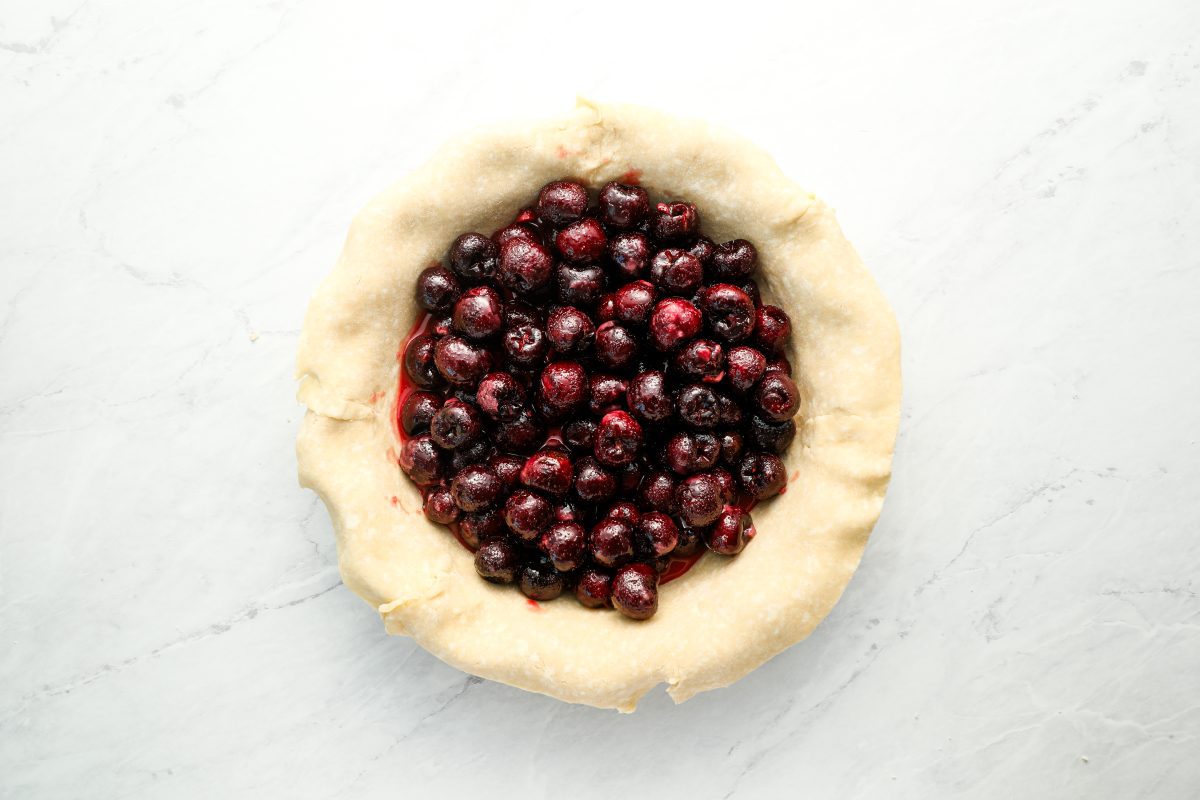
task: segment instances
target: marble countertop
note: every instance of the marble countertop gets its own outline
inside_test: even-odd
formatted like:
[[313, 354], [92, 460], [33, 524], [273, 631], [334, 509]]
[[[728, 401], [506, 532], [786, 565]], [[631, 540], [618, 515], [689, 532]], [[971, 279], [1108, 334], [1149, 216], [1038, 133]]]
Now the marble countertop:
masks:
[[[879, 797], [1193, 798], [1200, 785], [1200, 451], [1200, 5], [1183, 2], [1045, 2], [804, 4], [784, 13], [749, 3], [711, 13], [674, 4], [579, 6], [362, 3], [13, 0], [0, 17], [0, 768], [0, 796], [21, 798], [506, 796]], [[895, 307], [904, 337], [905, 402], [892, 489], [861, 566], [840, 604], [812, 636], [734, 686], [676, 705], [656, 691], [633, 717], [570, 705], [468, 677], [401, 638], [386, 638], [375, 614], [339, 583], [329, 518], [315, 497], [295, 485], [293, 357], [306, 300], [337, 256], [352, 213], [376, 191], [420, 162], [448, 134], [499, 117], [561, 112], [577, 93], [709, 117], [746, 133], [831, 204]]]

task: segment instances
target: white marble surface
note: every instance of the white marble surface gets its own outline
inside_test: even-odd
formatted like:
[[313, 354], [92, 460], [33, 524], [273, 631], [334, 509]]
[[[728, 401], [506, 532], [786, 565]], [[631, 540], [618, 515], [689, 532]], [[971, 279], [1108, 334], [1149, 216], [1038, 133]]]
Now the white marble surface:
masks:
[[[459, 4], [214, 2], [9, 0], [0, 16], [0, 797], [18, 798], [506, 796], [875, 797], [1193, 798], [1200, 789], [1200, 491], [1200, 7], [1189, 1], [806, 4], [787, 14], [743, 2], [709, 13], [679, 4], [465, 8]], [[633, 717], [581, 708], [469, 678], [383, 630], [372, 612], [339, 584], [327, 514], [295, 481], [292, 360], [305, 301], [337, 255], [351, 214], [374, 192], [418, 162], [448, 133], [499, 116], [563, 110], [576, 92], [709, 116], [748, 133], [833, 205], [896, 309], [904, 335], [905, 411], [890, 497], [860, 569], [839, 606], [813, 636], [733, 687], [676, 706], [656, 692]]]

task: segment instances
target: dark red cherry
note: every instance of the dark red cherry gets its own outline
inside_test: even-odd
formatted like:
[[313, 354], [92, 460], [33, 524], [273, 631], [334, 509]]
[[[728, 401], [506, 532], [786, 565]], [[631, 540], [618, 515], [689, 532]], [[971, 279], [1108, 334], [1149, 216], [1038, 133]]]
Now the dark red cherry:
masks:
[[654, 306], [657, 295], [654, 285], [644, 280], [635, 280], [623, 286], [614, 293], [614, 308], [615, 318], [621, 322], [634, 325], [642, 325], [647, 321]]
[[790, 377], [781, 373], [773, 373], [764, 377], [758, 384], [754, 392], [754, 403], [759, 414], [766, 419], [776, 423], [788, 421], [796, 414], [800, 405], [799, 390]]
[[536, 208], [537, 215], [544, 222], [553, 226], [562, 226], [580, 219], [586, 212], [588, 205], [588, 195], [585, 187], [577, 182], [561, 180], [546, 184], [539, 192]]
[[500, 331], [503, 324], [503, 304], [499, 293], [492, 286], [475, 286], [464, 292], [454, 305], [452, 322], [454, 330], [471, 339], [484, 339]]
[[617, 480], [613, 472], [604, 467], [592, 455], [580, 457], [575, 463], [574, 486], [574, 492], [585, 503], [594, 504], [609, 500], [615, 495], [617, 488]]
[[675, 492], [677, 484], [671, 473], [663, 470], [656, 470], [645, 476], [638, 490], [638, 496], [639, 502], [644, 509], [648, 509], [669, 514], [677, 513], [677, 506], [675, 500]]
[[448, 489], [442, 488], [436, 488], [429, 491], [424, 498], [423, 509], [426, 516], [429, 520], [440, 524], [447, 525], [459, 519], [461, 512]]
[[507, 492], [512, 490], [518, 483], [520, 471], [525, 462], [524, 458], [510, 454], [497, 453], [489, 457], [487, 464], [499, 477], [503, 485], [503, 491]]
[[601, 296], [596, 308], [595, 317], [598, 321], [603, 322], [615, 319], [615, 295], [612, 293], [608, 293]]
[[717, 427], [720, 417], [720, 412], [717, 394], [705, 384], [689, 384], [679, 391], [677, 402], [679, 416], [687, 425], [699, 430], [711, 430]]
[[674, 402], [670, 394], [666, 376], [663, 372], [655, 370], [641, 372], [629, 381], [627, 391], [627, 404], [630, 410], [641, 419], [648, 422], [664, 422], [670, 419], [674, 413]]
[[525, 368], [534, 367], [542, 362], [549, 348], [549, 344], [544, 329], [535, 324], [519, 324], [505, 330], [502, 337], [502, 347], [507, 358], [517, 366]]
[[699, 333], [702, 321], [701, 312], [690, 302], [680, 298], [668, 298], [657, 303], [653, 309], [649, 324], [650, 338], [655, 347], [662, 351], [671, 351]]
[[724, 348], [716, 340], [697, 338], [688, 342], [676, 352], [673, 358], [673, 365], [678, 372], [693, 380], [700, 380], [706, 383], [718, 383], [724, 376], [726, 359]]
[[617, 370], [623, 369], [630, 365], [639, 353], [637, 337], [625, 326], [610, 320], [602, 323], [596, 331], [594, 339], [594, 352], [598, 361], [607, 368]]
[[543, 370], [538, 381], [538, 392], [546, 411], [556, 418], [564, 417], [572, 412], [586, 401], [588, 385], [586, 372], [579, 363], [572, 361], [558, 361], [547, 365]]
[[548, 250], [539, 241], [522, 238], [514, 238], [506, 241], [501, 245], [497, 279], [505, 287], [517, 294], [530, 294], [547, 285], [553, 274], [553, 260]]
[[718, 427], [725, 428], [736, 428], [742, 425], [744, 417], [741, 404], [728, 395], [721, 392], [716, 392], [718, 411], [719, 416]]
[[537, 416], [528, 411], [522, 411], [516, 418], [498, 423], [493, 434], [496, 445], [503, 450], [516, 453], [529, 453], [538, 448], [545, 438], [545, 427]]
[[750, 296], [740, 288], [729, 284], [721, 283], [704, 288], [699, 294], [698, 305], [703, 313], [707, 326], [720, 338], [729, 342], [740, 342], [750, 337], [754, 330], [756, 318], [756, 308]]
[[398, 459], [399, 465], [413, 483], [419, 486], [431, 485], [443, 479], [446, 469], [443, 454], [429, 435], [420, 435], [409, 439], [402, 445]]
[[518, 584], [521, 592], [531, 599], [539, 601], [546, 601], [554, 599], [560, 595], [564, 587], [563, 577], [546, 558], [525, 563], [520, 569], [518, 577]]
[[486, 464], [490, 457], [495, 454], [496, 449], [488, 437], [482, 437], [453, 449], [450, 453], [450, 466], [452, 475], [467, 466], [481, 463]]
[[408, 394], [401, 405], [400, 418], [400, 425], [405, 434], [412, 435], [422, 433], [427, 431], [434, 414], [440, 409], [444, 401], [440, 394], [428, 391], [413, 391]]
[[550, 526], [539, 538], [538, 547], [548, 557], [555, 569], [561, 572], [568, 572], [577, 568], [582, 564], [587, 554], [587, 536], [583, 527], [574, 522], [559, 522]]
[[474, 386], [491, 367], [491, 357], [487, 350], [458, 336], [448, 335], [437, 341], [434, 353], [434, 362], [440, 375], [450, 383], [460, 386]]
[[778, 352], [784, 347], [791, 332], [791, 324], [789, 316], [780, 308], [770, 305], [765, 305], [757, 308], [754, 335], [754, 340], [761, 348], [768, 352]]
[[713, 435], [705, 433], [678, 432], [668, 439], [665, 449], [665, 463], [678, 475], [688, 475], [708, 469], [714, 466], [720, 454], [720, 445]]
[[633, 530], [629, 524], [618, 519], [604, 518], [594, 525], [589, 536], [589, 548], [592, 558], [600, 565], [610, 567], [618, 566], [632, 558], [634, 551]]
[[707, 265], [715, 252], [716, 247], [712, 240], [705, 236], [701, 235], [687, 248], [688, 252], [700, 260], [702, 264]]
[[627, 381], [623, 378], [607, 374], [592, 374], [589, 378], [589, 409], [594, 413], [599, 415], [618, 407], [624, 408], [627, 389]]
[[739, 456], [744, 448], [744, 439], [742, 435], [736, 432], [727, 431], [718, 435], [720, 450], [720, 460], [724, 463], [730, 465], [735, 465]]
[[598, 261], [604, 254], [607, 243], [607, 237], [600, 223], [596, 219], [585, 218], [573, 223], [558, 231], [555, 237], [555, 246], [559, 253], [571, 263], [592, 263]]
[[603, 517], [611, 519], [616, 519], [625, 522], [636, 530], [637, 525], [640, 519], [640, 514], [635, 504], [627, 501], [620, 501], [611, 504], [604, 512]]
[[742, 489], [757, 501], [779, 494], [786, 484], [786, 469], [778, 455], [754, 451], [744, 454], [738, 464], [734, 474]]
[[431, 312], [445, 311], [452, 307], [462, 290], [460, 282], [453, 273], [438, 264], [427, 268], [420, 273], [417, 280], [417, 296], [418, 304], [425, 310]]
[[458, 522], [458, 535], [471, 550], [477, 549], [483, 541], [503, 535], [505, 527], [501, 510], [497, 507], [492, 507], [476, 512], [464, 514]]
[[757, 269], [757, 251], [751, 243], [742, 239], [737, 239], [717, 246], [711, 258], [711, 264], [714, 275], [722, 279], [742, 279], [748, 277]]
[[703, 279], [703, 267], [700, 260], [685, 250], [670, 248], [666, 248], [655, 254], [651, 261], [649, 274], [651, 282], [666, 294], [687, 295], [694, 291], [700, 284]]
[[660, 557], [668, 554], [675, 549], [679, 538], [679, 529], [671, 517], [664, 513], [658, 512], [649, 512], [641, 516], [636, 529], [646, 542], [655, 557]]
[[580, 521], [585, 517], [584, 510], [575, 503], [569, 500], [561, 500], [555, 508], [554, 513], [554, 522]]
[[519, 556], [515, 547], [506, 540], [499, 538], [494, 538], [482, 542], [475, 554], [475, 567], [478, 574], [486, 580], [495, 583], [513, 583], [520, 564]]
[[596, 329], [591, 320], [584, 312], [572, 306], [558, 306], [551, 311], [547, 319], [546, 334], [552, 348], [559, 354], [570, 354], [583, 352], [591, 347]]
[[448, 252], [448, 260], [452, 271], [461, 279], [470, 285], [492, 279], [497, 270], [499, 249], [497, 243], [480, 233], [465, 233], [457, 238]]
[[601, 218], [605, 224], [618, 229], [627, 229], [635, 227], [648, 216], [650, 208], [648, 193], [642, 187], [614, 182], [609, 182], [603, 186], [599, 194], [599, 206]]
[[451, 312], [433, 314], [426, 329], [428, 333], [430, 333], [437, 337], [445, 336], [453, 331], [453, 317]]
[[652, 214], [651, 221], [651, 230], [656, 239], [662, 242], [682, 242], [691, 239], [696, 233], [698, 225], [698, 218], [696, 207], [689, 203], [678, 202], [674, 203], [659, 203]]
[[721, 488], [721, 496], [724, 504], [728, 504], [733, 503], [737, 496], [738, 489], [736, 480], [730, 472], [722, 467], [714, 467], [707, 473], [716, 479]]
[[620, 467], [613, 468], [618, 480], [618, 493], [624, 496], [632, 496], [642, 481], [644, 474], [643, 464], [640, 459]]
[[435, 413], [430, 424], [430, 434], [435, 444], [445, 449], [455, 449], [477, 440], [483, 433], [483, 420], [481, 412], [472, 404], [451, 400]]
[[412, 382], [420, 388], [437, 388], [445, 383], [436, 366], [436, 348], [439, 341], [437, 337], [427, 334], [422, 334], [411, 339], [405, 349], [404, 358], [405, 370]]
[[749, 513], [728, 505], [719, 515], [712, 527], [706, 533], [706, 543], [712, 551], [722, 555], [735, 555], [743, 550], [747, 543], [749, 536], [753, 535], [753, 524]]
[[762, 306], [761, 293], [755, 281], [752, 279], [737, 284], [738, 288], [745, 292], [751, 300], [756, 308]]
[[756, 448], [780, 455], [784, 453], [794, 439], [797, 429], [794, 419], [788, 419], [780, 423], [772, 422], [755, 415], [750, 418], [749, 430], [751, 441]]
[[714, 522], [724, 506], [720, 482], [708, 472], [687, 477], [679, 484], [676, 494], [680, 517], [685, 524], [694, 527], [706, 526]]
[[576, 596], [580, 603], [586, 607], [595, 609], [608, 606], [611, 594], [611, 574], [605, 571], [597, 569], [588, 569], [581, 573], [576, 586]]
[[533, 325], [539, 327], [544, 327], [545, 315], [544, 309], [535, 307], [524, 301], [518, 300], [513, 300], [505, 303], [504, 310], [504, 327], [507, 329], [523, 325]]
[[534, 492], [518, 488], [504, 502], [504, 518], [508, 528], [520, 538], [529, 541], [533, 540], [550, 524], [553, 511], [551, 504], [545, 497]]
[[627, 279], [638, 279], [646, 276], [654, 250], [644, 233], [632, 232], [619, 234], [611, 239], [608, 246], [608, 256], [620, 277]]
[[784, 374], [790, 377], [793, 373], [792, 366], [787, 357], [782, 355], [776, 355], [775, 357], [768, 359], [766, 366], [765, 374], [780, 373]]
[[523, 239], [529, 241], [541, 243], [541, 238], [535, 225], [526, 224], [527, 221], [513, 223], [493, 233], [491, 239], [498, 248], [502, 247], [508, 241], [514, 239]]
[[594, 452], [596, 459], [606, 466], [617, 467], [632, 463], [637, 456], [644, 441], [644, 435], [641, 426], [627, 411], [610, 411], [602, 418], [597, 428]]
[[751, 347], [745, 346], [738, 346], [731, 349], [728, 354], [726, 370], [729, 384], [735, 391], [742, 393], [748, 392], [765, 374], [767, 361], [761, 352]]
[[503, 488], [499, 477], [488, 467], [481, 465], [472, 465], [460, 470], [451, 481], [450, 491], [458, 507], [464, 511], [471, 512], [478, 511], [491, 505], [498, 499]]
[[706, 536], [709, 531], [705, 528], [692, 528], [685, 525], [679, 528], [679, 539], [672, 556], [676, 558], [689, 558], [703, 552], [706, 547]]
[[592, 419], [574, 419], [564, 424], [561, 429], [561, 436], [564, 444], [568, 446], [572, 451], [579, 451], [590, 453], [594, 447], [596, 424]]
[[604, 291], [606, 283], [605, 275], [601, 267], [593, 265], [560, 264], [556, 270], [556, 278], [558, 297], [565, 304], [580, 307], [590, 308], [596, 305]]
[[526, 395], [524, 387], [508, 372], [492, 372], [484, 376], [479, 382], [476, 393], [477, 403], [480, 409], [492, 419], [511, 420], [519, 416], [526, 404]]
[[651, 566], [639, 563], [624, 566], [617, 570], [612, 581], [611, 598], [613, 606], [625, 616], [637, 620], [645, 620], [654, 615], [658, 606], [657, 572]]
[[520, 479], [522, 484], [530, 488], [546, 492], [553, 495], [563, 495], [571, 488], [573, 477], [573, 465], [568, 455], [561, 450], [548, 449], [537, 452], [528, 458], [521, 472]]

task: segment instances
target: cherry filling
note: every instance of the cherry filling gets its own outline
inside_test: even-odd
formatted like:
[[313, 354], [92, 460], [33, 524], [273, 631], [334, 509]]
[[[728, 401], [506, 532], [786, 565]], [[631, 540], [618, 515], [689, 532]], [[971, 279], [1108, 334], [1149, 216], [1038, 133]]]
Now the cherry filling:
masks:
[[492, 236], [465, 232], [450, 245], [445, 265], [430, 266], [417, 277], [416, 300], [427, 313], [404, 343], [396, 419], [400, 437], [399, 466], [423, 492], [427, 518], [448, 527], [475, 555], [476, 571], [488, 582], [517, 585], [531, 600], [550, 600], [567, 590], [589, 609], [610, 606], [633, 619], [647, 619], [658, 609], [658, 586], [682, 575], [706, 551], [733, 557], [755, 536], [750, 508], [784, 490], [787, 478], [781, 457], [795, 437], [801, 390], [785, 353], [792, 322], [781, 308], [761, 304], [756, 283], [757, 251], [742, 238], [718, 244], [700, 234], [697, 208], [686, 202], [657, 203], [639, 186], [613, 182], [602, 187], [594, 204], [585, 185], [563, 179], [541, 188], [536, 204]]

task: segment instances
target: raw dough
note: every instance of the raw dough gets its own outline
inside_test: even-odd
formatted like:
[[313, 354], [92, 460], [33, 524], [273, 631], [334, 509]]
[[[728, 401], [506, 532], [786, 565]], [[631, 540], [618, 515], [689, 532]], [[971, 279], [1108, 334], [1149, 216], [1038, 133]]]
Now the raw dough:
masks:
[[[785, 177], [766, 153], [729, 132], [641, 108], [583, 103], [562, 119], [497, 127], [451, 142], [424, 166], [374, 199], [355, 218], [340, 260], [313, 297], [305, 320], [298, 357], [299, 398], [308, 407], [297, 445], [300, 481], [323, 498], [337, 532], [340, 569], [345, 583], [379, 611], [389, 633], [409, 635], [434, 655], [467, 672], [568, 701], [632, 711], [643, 694], [664, 681], [676, 702], [735, 681], [811, 632], [837, 601], [858, 563], [887, 488], [900, 407], [899, 337], [892, 312], [826, 206]], [[447, 531], [423, 518], [420, 494], [396, 466], [393, 415], [399, 367], [397, 352], [420, 311], [413, 299], [415, 278], [422, 268], [441, 259], [457, 233], [491, 232], [509, 221], [548, 181], [570, 175], [596, 187], [636, 169], [653, 199], [683, 198], [696, 203], [704, 232], [718, 242], [740, 235], [757, 245], [761, 266], [757, 277], [765, 298], [787, 309], [795, 323], [790, 352], [803, 396], [798, 435], [785, 458], [790, 479], [786, 493], [754, 509], [758, 537], [733, 559], [707, 554], [686, 576], [663, 586], [658, 615], [636, 623], [617, 613], [587, 610], [568, 596], [536, 607], [515, 589], [487, 584], [474, 573], [472, 557]]]

